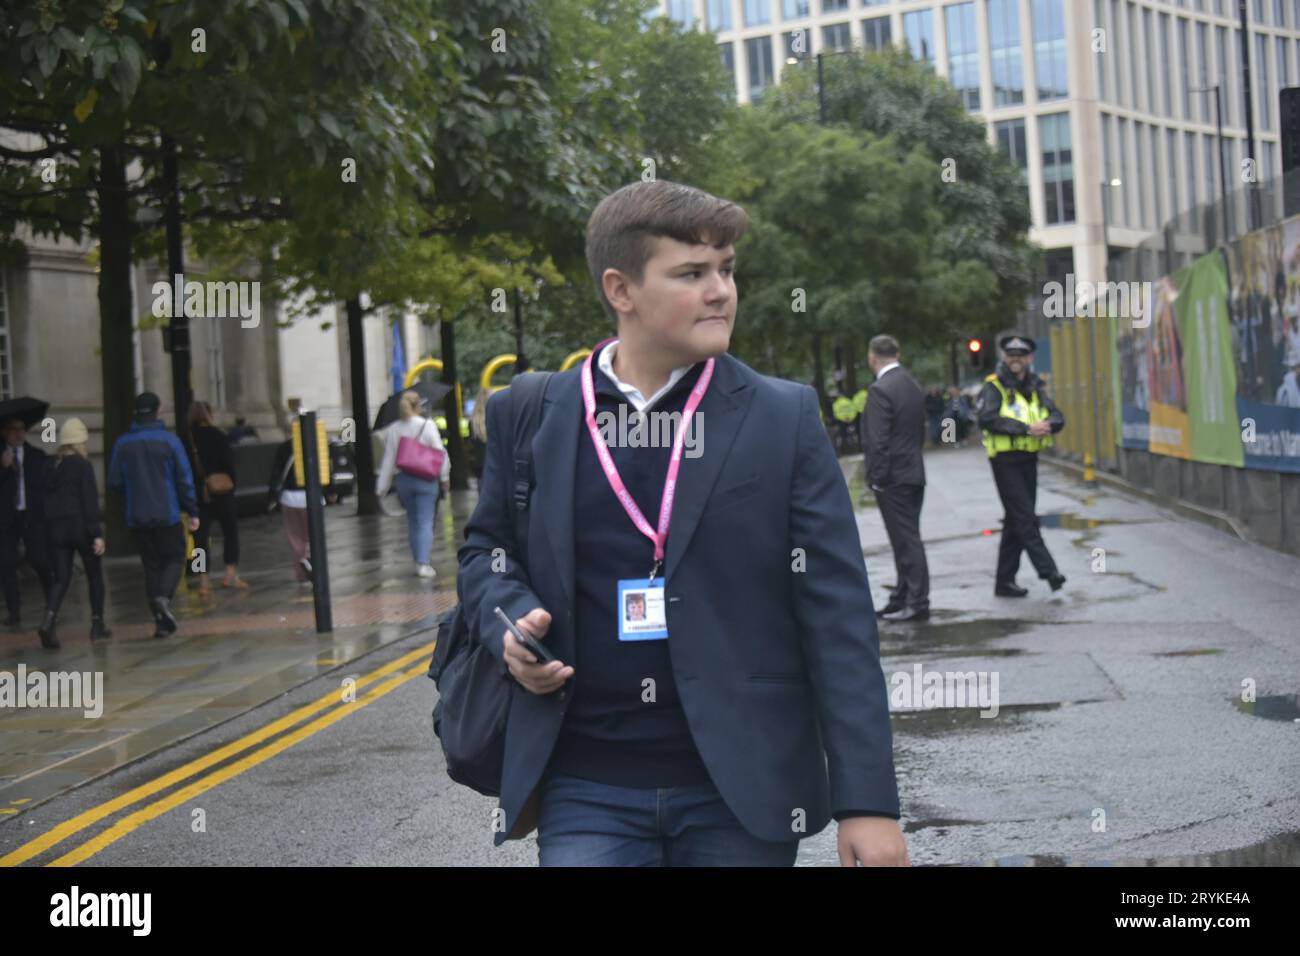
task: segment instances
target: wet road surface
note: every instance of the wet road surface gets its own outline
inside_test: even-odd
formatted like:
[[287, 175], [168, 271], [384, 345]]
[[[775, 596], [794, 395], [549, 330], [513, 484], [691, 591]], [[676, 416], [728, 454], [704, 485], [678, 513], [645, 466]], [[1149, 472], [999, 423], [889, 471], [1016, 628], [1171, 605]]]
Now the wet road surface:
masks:
[[[932, 621], [881, 626], [884, 673], [898, 694], [921, 672], [996, 675], [996, 716], [980, 717], [981, 706], [934, 707], [922, 699], [895, 701], [894, 742], [909, 850], [915, 864], [1300, 864], [1300, 727], [1294, 701], [1300, 686], [1300, 562], [1107, 489], [1093, 491], [1057, 469], [1041, 468], [1039, 502], [1046, 539], [1069, 583], [1055, 594], [1025, 566], [1019, 581], [1032, 592], [1023, 600], [994, 598], [992, 575], [1001, 511], [982, 449], [928, 452], [928, 485], [922, 521], [932, 580]], [[323, 864], [535, 865], [533, 839], [491, 847], [494, 801], [452, 784], [444, 774], [428, 718], [436, 693], [422, 673], [432, 635], [425, 620], [393, 625], [388, 637], [354, 645], [349, 659], [227, 721], [38, 806], [0, 818], [2, 862], [150, 865]], [[391, 526], [380, 526], [357, 551], [354, 594], [413, 591]], [[878, 513], [867, 499], [857, 515], [875, 600], [882, 604], [894, 569]], [[829, 865], [835, 861], [834, 826], [802, 842], [800, 865]], [[458, 531], [444, 513], [436, 547], [441, 572], [431, 593], [446, 586]], [[852, 462], [845, 461], [855, 502], [863, 494]], [[320, 659], [314, 633], [304, 661]], [[453, 509], [463, 521], [469, 498]]]

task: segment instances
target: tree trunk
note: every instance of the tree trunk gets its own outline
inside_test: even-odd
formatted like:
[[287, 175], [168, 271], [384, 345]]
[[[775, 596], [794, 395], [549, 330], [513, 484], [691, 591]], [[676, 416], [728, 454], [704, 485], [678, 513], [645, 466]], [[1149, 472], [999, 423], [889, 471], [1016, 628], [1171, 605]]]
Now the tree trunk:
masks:
[[[99, 215], [96, 225], [101, 258], [98, 281], [103, 412], [103, 435], [106, 476], [113, 443], [130, 428], [135, 390], [131, 274], [133, 231], [124, 157], [117, 148], [106, 147], [100, 150], [100, 173], [97, 187]], [[106, 539], [114, 554], [131, 553], [135, 550], [126, 529], [123, 497], [106, 490], [106, 505], [104, 517]]]
[[453, 490], [467, 490], [469, 486], [469, 472], [465, 446], [460, 430], [460, 411], [457, 392], [457, 370], [454, 322], [443, 318], [439, 323], [441, 348], [441, 357], [443, 362], [442, 381], [453, 386], [452, 391], [444, 398], [444, 413], [448, 428], [442, 436], [450, 461], [450, 479]]
[[355, 461], [357, 476], [358, 515], [379, 514], [370, 417], [368, 408], [363, 319], [364, 314], [359, 298], [349, 298], [345, 303], [348, 329], [352, 415], [355, 425]]
[[515, 352], [516, 356], [515, 369], [515, 374], [519, 374], [529, 370], [529, 363], [524, 350], [524, 332], [521, 294], [520, 290], [514, 289]]
[[[190, 331], [185, 306], [185, 290], [173, 288], [171, 317], [169, 321], [169, 339], [173, 394], [174, 425], [176, 434], [185, 448], [191, 447], [188, 418], [193, 396], [191, 392], [191, 360]], [[163, 181], [166, 205], [165, 212], [165, 223], [167, 258], [169, 281], [175, 283], [175, 277], [184, 273], [182, 220], [178, 179], [178, 150], [174, 140], [164, 134], [161, 139], [163, 152]]]
[[851, 398], [858, 392], [858, 386], [856, 369], [857, 341], [851, 337], [846, 340], [844, 349], [845, 357], [845, 381], [844, 394]]

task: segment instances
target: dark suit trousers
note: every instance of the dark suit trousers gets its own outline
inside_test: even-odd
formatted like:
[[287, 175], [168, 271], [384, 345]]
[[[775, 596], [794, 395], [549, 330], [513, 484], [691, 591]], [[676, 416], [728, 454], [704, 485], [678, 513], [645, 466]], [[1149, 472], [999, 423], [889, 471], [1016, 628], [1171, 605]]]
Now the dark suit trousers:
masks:
[[27, 511], [15, 512], [13, 524], [0, 533], [0, 582], [3, 586], [4, 596], [8, 614], [16, 617], [20, 610], [20, 594], [17, 575], [19, 560], [19, 542], [24, 543], [26, 559], [36, 573], [44, 594], [48, 600], [53, 583], [46, 547], [46, 529], [41, 522], [32, 520]]
[[1036, 513], [1037, 457], [1032, 453], [1001, 453], [990, 460], [995, 481], [1005, 512], [995, 580], [999, 583], [1012, 583], [1019, 568], [1022, 551], [1027, 552], [1039, 578], [1046, 579], [1058, 573], [1057, 567], [1042, 538]]
[[890, 604], [929, 610], [929, 582], [928, 567], [920, 531], [920, 517], [924, 494], [924, 485], [895, 485], [876, 490], [875, 495], [894, 555], [898, 583]]
[[167, 527], [137, 528], [134, 533], [139, 549], [145, 577], [146, 596], [151, 602], [156, 596], [172, 600], [179, 582], [185, 562], [185, 539], [180, 523]]

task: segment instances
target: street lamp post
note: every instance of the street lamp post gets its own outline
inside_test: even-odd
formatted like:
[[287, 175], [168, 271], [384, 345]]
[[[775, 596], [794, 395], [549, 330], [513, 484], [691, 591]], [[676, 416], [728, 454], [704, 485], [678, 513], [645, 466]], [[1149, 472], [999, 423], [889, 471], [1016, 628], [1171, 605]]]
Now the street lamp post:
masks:
[[824, 76], [823, 53], [819, 51], [816, 56], [819, 120], [820, 125], [826, 125], [826, 107], [824, 89]]
[[1250, 32], [1246, 0], [1239, 0], [1238, 6], [1241, 40], [1241, 65], [1247, 139], [1247, 155], [1256, 169], [1252, 171], [1252, 181], [1246, 184], [1250, 199], [1248, 206], [1248, 231], [1252, 231], [1263, 223], [1259, 202], [1257, 162], [1253, 112], [1250, 51]]
[[[818, 122], [821, 126], [827, 126], [827, 114], [824, 77], [824, 63], [825, 51], [819, 51], [815, 56], [817, 76]], [[814, 348], [814, 362], [819, 383], [822, 377], [820, 371], [820, 335], [815, 332], [813, 336]], [[835, 350], [835, 359], [837, 370], [837, 382], [843, 379], [843, 353], [838, 343]], [[786, 60], [787, 65], [794, 65], [809, 58], [806, 52], [801, 52], [800, 55], [789, 55]], [[831, 50], [829, 55], [851, 54], [853, 50]], [[810, 39], [811, 33], [806, 27], [803, 32], [805, 43]]]
[[1228, 212], [1228, 197], [1226, 171], [1224, 156], [1224, 144], [1222, 114], [1222, 81], [1211, 86], [1198, 88], [1191, 88], [1189, 92], [1202, 93], [1214, 92], [1215, 96], [1215, 108], [1219, 163], [1219, 173], [1221, 192], [1221, 208], [1219, 218], [1221, 226], [1222, 237], [1225, 241], [1231, 236], [1226, 225]]
[[[1093, 466], [1100, 462], [1101, 442], [1100, 430], [1101, 420], [1099, 397], [1099, 372], [1097, 364], [1095, 338], [1095, 327], [1089, 327], [1089, 350], [1092, 379], [1091, 387], [1093, 411]], [[1117, 178], [1101, 181], [1102, 224], [1103, 228], [1104, 278], [1108, 284], [1112, 279], [1110, 267], [1111, 261], [1109, 241], [1108, 189], [1122, 186], [1122, 180]], [[1085, 479], [1095, 482], [1095, 476], [1085, 461]], [[1092, 312], [1094, 325], [1098, 311], [1096, 307], [1099, 303], [1094, 300]]]

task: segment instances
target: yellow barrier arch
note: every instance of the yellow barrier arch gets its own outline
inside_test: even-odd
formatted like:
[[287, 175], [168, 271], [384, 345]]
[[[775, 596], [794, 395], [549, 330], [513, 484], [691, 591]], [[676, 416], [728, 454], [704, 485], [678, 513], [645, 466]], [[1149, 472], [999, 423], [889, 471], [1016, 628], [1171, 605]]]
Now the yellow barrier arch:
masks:
[[419, 361], [408, 370], [404, 379], [404, 388], [409, 388], [417, 381], [421, 373], [431, 369], [441, 373], [444, 366], [441, 359], [429, 357]]
[[492, 393], [507, 386], [493, 386], [492, 380], [498, 370], [507, 365], [514, 364], [517, 360], [517, 356], [513, 354], [501, 354], [491, 359], [484, 367], [480, 380], [480, 387]]
[[[503, 385], [493, 385], [492, 381], [496, 373], [506, 366], [514, 364], [517, 360], [517, 355], [507, 353], [493, 357], [485, 366], [480, 378], [480, 386], [491, 394], [509, 386]], [[444, 367], [442, 360], [430, 356], [419, 361], [408, 369], [404, 379], [404, 388], [408, 388], [415, 384], [423, 372], [431, 370], [441, 373]], [[562, 362], [559, 371], [566, 371], [586, 358], [591, 352], [591, 348], [582, 348], [570, 353]], [[461, 419], [465, 418], [461, 386], [457, 381], [455, 388], [457, 406]]]
[[565, 358], [558, 371], [562, 372], [567, 370], [586, 358], [593, 351], [589, 348], [582, 348], [571, 353]]

